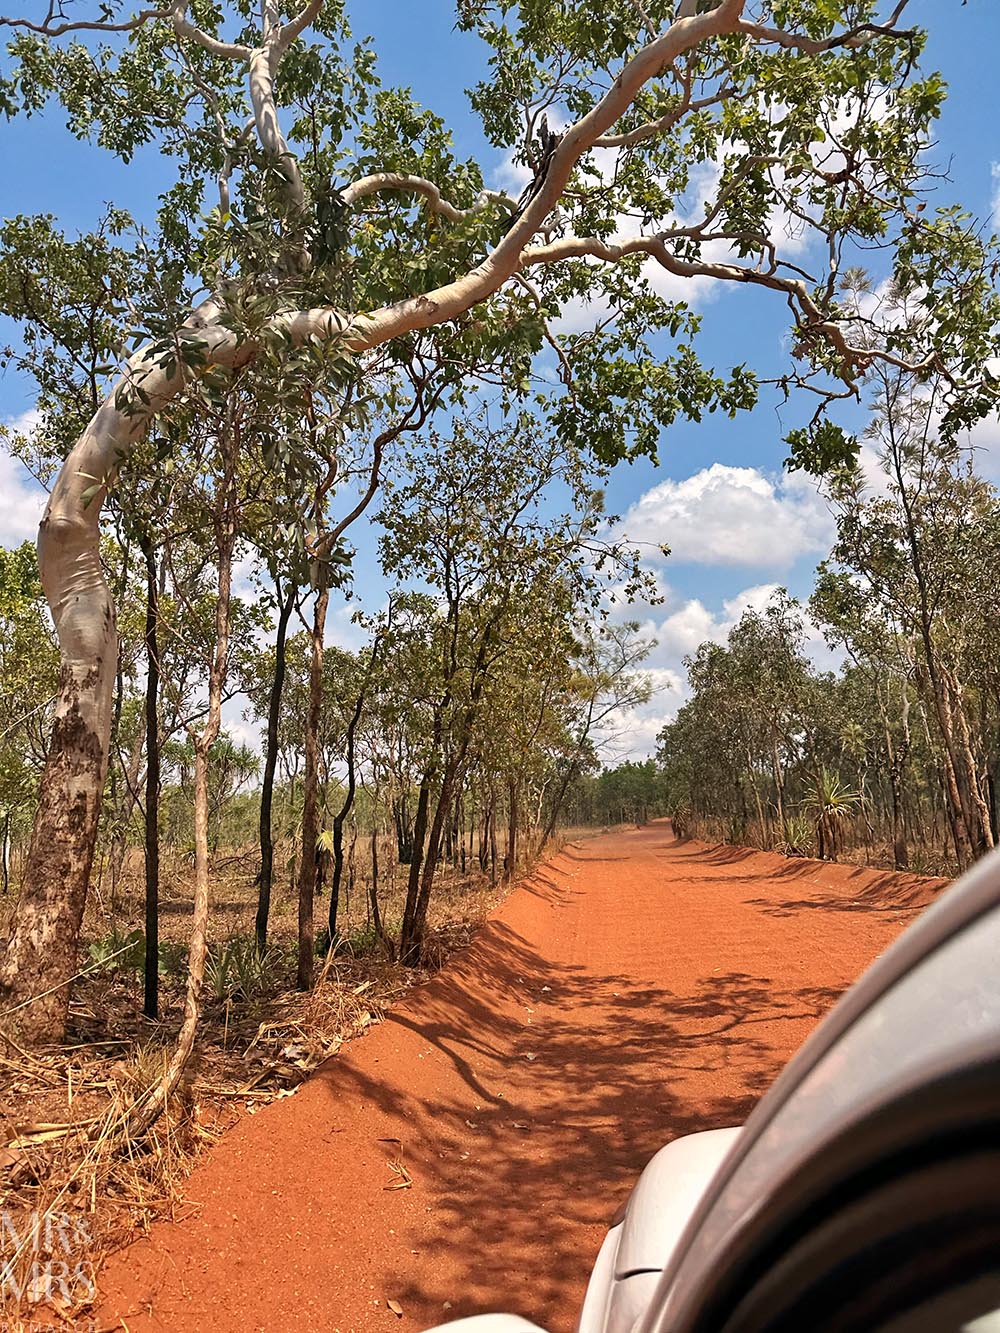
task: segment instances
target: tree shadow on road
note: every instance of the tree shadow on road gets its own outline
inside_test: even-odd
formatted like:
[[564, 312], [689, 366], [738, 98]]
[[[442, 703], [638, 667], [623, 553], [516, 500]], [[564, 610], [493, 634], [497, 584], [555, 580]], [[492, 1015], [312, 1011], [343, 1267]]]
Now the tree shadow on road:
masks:
[[449, 1081], [450, 1095], [430, 1106], [339, 1064], [329, 1066], [338, 1099], [361, 1097], [410, 1120], [415, 1186], [426, 1195], [434, 1263], [425, 1265], [419, 1256], [384, 1273], [384, 1289], [427, 1324], [499, 1308], [522, 1314], [555, 1330], [573, 1328], [582, 1293], [603, 1229], [653, 1153], [678, 1135], [741, 1122], [780, 1070], [785, 1054], [836, 998], [836, 989], [776, 990], [768, 978], [739, 973], [704, 977], [691, 993], [678, 995], [620, 975], [599, 976], [545, 958], [505, 923], [493, 920], [470, 947], [408, 1005], [386, 1021], [445, 1055], [459, 1081]]
[[[749, 904], [758, 908], [766, 915], [778, 918], [793, 916], [804, 910], [889, 914], [920, 911], [939, 896], [947, 881], [928, 880], [891, 872], [872, 878], [870, 872], [858, 871], [844, 877], [842, 891], [835, 893], [818, 892], [802, 899], [778, 901], [771, 897], [748, 900]], [[783, 877], [771, 875], [759, 878], [770, 880]]]

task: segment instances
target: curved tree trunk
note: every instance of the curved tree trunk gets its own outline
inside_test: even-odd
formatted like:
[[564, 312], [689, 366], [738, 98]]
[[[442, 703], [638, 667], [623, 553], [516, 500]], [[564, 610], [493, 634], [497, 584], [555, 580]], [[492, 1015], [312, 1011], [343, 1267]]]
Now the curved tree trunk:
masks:
[[[0, 983], [5, 994], [0, 1021], [15, 1019], [28, 1040], [57, 1040], [64, 1030], [78, 937], [93, 858], [104, 782], [118, 646], [113, 601], [100, 569], [99, 512], [122, 459], [147, 430], [157, 413], [205, 366], [233, 367], [253, 360], [259, 346], [220, 322], [224, 301], [213, 295], [177, 331], [172, 343], [143, 347], [124, 364], [121, 376], [66, 459], [55, 484], [39, 533], [39, 566], [64, 660], [52, 743], [42, 781], [23, 894]], [[743, 7], [741, 0], [723, 0], [712, 9], [672, 24], [625, 63], [604, 95], [559, 138], [537, 190], [512, 220], [499, 242], [475, 266], [438, 286], [371, 311], [351, 313], [324, 307], [278, 314], [266, 330], [298, 346], [312, 338], [343, 344], [356, 355], [411, 332], [444, 324], [490, 297], [525, 268], [592, 254], [617, 262], [625, 248], [567, 238], [531, 245], [559, 200], [580, 158], [626, 114], [643, 87], [706, 38], [737, 30]], [[300, 197], [301, 180], [276, 120], [272, 83], [282, 56], [304, 25], [294, 22], [272, 25], [262, 48], [226, 47], [248, 63], [256, 124], [264, 153], [281, 161], [293, 208]], [[638, 237], [628, 243], [629, 253], [652, 253], [681, 277], [703, 272], [731, 280], [752, 280], [788, 294], [830, 336], [803, 284], [724, 265], [697, 264], [667, 256], [654, 238]], [[377, 191], [399, 186], [392, 172], [358, 181], [341, 194], [349, 206]]]

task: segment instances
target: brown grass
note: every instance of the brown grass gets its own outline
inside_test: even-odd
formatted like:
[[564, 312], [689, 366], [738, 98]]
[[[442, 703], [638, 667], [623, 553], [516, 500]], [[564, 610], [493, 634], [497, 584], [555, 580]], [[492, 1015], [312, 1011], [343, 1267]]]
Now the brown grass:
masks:
[[[354, 881], [342, 893], [339, 946], [318, 971], [316, 989], [304, 996], [293, 989], [297, 905], [287, 883], [275, 885], [270, 925], [271, 975], [259, 994], [246, 996], [237, 988], [224, 997], [206, 990], [196, 1055], [167, 1111], [138, 1142], [128, 1132], [130, 1113], [162, 1073], [179, 1027], [184, 989], [183, 974], [161, 976], [160, 1017], [155, 1023], [142, 1016], [141, 978], [134, 969], [95, 969], [88, 948], [114, 928], [123, 933], [142, 925], [142, 853], [128, 853], [113, 904], [98, 882], [87, 912], [67, 1043], [56, 1049], [31, 1053], [10, 1042], [0, 1046], [0, 1308], [11, 1333], [43, 1305], [61, 1319], [78, 1321], [89, 1309], [94, 1274], [104, 1256], [161, 1217], [173, 1217], [184, 1210], [184, 1183], [198, 1153], [216, 1141], [240, 1116], [290, 1092], [348, 1039], [380, 1020], [386, 1007], [468, 943], [476, 926], [509, 890], [479, 874], [443, 865], [431, 913], [423, 967], [406, 970], [387, 960], [372, 933], [365, 888], [369, 866], [358, 845]], [[229, 852], [218, 855], [212, 881], [212, 942], [251, 936], [256, 902], [254, 851]], [[185, 946], [192, 908], [193, 872], [187, 858], [167, 852], [161, 884], [161, 941]], [[388, 844], [379, 854], [388, 873], [379, 890], [386, 929], [394, 934], [402, 914], [406, 868], [394, 866]], [[73, 1271], [64, 1286], [40, 1280], [67, 1256]], [[391, 1162], [398, 1188], [405, 1188], [406, 1170], [400, 1158]], [[326, 899], [317, 902], [317, 917], [322, 920]], [[66, 1236], [78, 1241], [70, 1257]]]

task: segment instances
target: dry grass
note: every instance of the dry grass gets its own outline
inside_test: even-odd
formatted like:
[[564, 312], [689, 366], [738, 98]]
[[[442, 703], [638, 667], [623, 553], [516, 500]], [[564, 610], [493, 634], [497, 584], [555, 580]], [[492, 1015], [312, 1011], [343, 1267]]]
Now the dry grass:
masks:
[[[431, 912], [423, 968], [406, 970], [387, 960], [371, 929], [364, 886], [367, 868], [359, 854], [354, 883], [343, 895], [338, 946], [320, 967], [316, 988], [305, 996], [293, 990], [296, 906], [288, 885], [275, 887], [270, 936], [273, 947], [259, 993], [247, 994], [238, 985], [219, 995], [206, 988], [197, 1052], [166, 1112], [138, 1142], [129, 1132], [130, 1113], [162, 1073], [179, 1027], [184, 985], [182, 973], [161, 976], [161, 1018], [154, 1022], [142, 1016], [141, 978], [134, 967], [94, 967], [89, 947], [113, 929], [123, 934], [142, 923], [141, 855], [130, 854], [113, 905], [99, 887], [87, 911], [81, 954], [83, 976], [75, 987], [67, 1045], [49, 1051], [29, 1052], [9, 1042], [0, 1048], [0, 1308], [0, 1327], [12, 1333], [41, 1306], [70, 1322], [85, 1316], [95, 1292], [94, 1276], [104, 1256], [158, 1219], [184, 1213], [184, 1182], [199, 1151], [216, 1141], [240, 1116], [290, 1092], [348, 1039], [380, 1020], [385, 1008], [469, 942], [476, 926], [509, 890], [478, 874], [444, 866]], [[251, 936], [256, 902], [254, 854], [220, 854], [213, 875], [213, 939], [216, 945]], [[166, 856], [161, 891], [161, 943], [185, 945], [192, 904], [190, 865], [183, 856]], [[394, 932], [402, 913], [406, 868], [392, 866], [388, 846], [379, 859], [389, 870], [380, 894], [386, 927]], [[406, 1188], [407, 1171], [400, 1155], [391, 1162], [396, 1188]]]

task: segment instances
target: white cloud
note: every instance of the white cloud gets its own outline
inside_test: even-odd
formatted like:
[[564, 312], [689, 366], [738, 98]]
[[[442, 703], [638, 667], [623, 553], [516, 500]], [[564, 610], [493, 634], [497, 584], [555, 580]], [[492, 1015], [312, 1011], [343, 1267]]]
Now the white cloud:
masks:
[[642, 762], [655, 755], [658, 737], [663, 728], [676, 718], [676, 707], [666, 711], [655, 701], [614, 718], [615, 734], [600, 747], [600, 761], [605, 766], [611, 768], [626, 761]]
[[0, 430], [0, 519], [0, 546], [12, 547], [35, 537], [47, 497], [46, 492], [31, 476], [21, 463], [8, 452], [2, 443], [4, 434], [19, 435], [29, 434], [38, 421], [38, 414], [32, 410], [5, 422]]
[[260, 596], [260, 590], [253, 577], [260, 566], [260, 560], [252, 550], [247, 550], [234, 561], [231, 571], [231, 589], [232, 595], [246, 602], [256, 602]]
[[245, 712], [249, 706], [249, 700], [245, 694], [237, 694], [224, 702], [222, 709], [222, 727], [234, 744], [245, 746], [255, 752], [259, 752], [263, 744], [263, 724], [248, 718]]
[[829, 509], [809, 479], [796, 474], [774, 481], [753, 467], [733, 467], [717, 463], [683, 480], [666, 479], [643, 494], [626, 512], [620, 527], [629, 540], [655, 547], [667, 544], [676, 560], [710, 565], [743, 566], [785, 571], [803, 554], [827, 549], [834, 531]]
[[[353, 598], [338, 605], [329, 616], [327, 639], [338, 647], [356, 653], [371, 642], [370, 633], [365, 627], [357, 623], [354, 618], [361, 605], [359, 601]], [[384, 603], [380, 609], [385, 611], [389, 603]]]
[[771, 583], [752, 586], [723, 601], [720, 613], [712, 612], [700, 599], [694, 598], [686, 601], [670, 614], [653, 631], [658, 645], [654, 660], [679, 664], [684, 657], [695, 652], [703, 642], [724, 643], [730, 631], [748, 609], [763, 610], [779, 585]]
[[690, 599], [662, 621], [657, 630], [658, 642], [663, 652], [671, 658], [679, 660], [686, 655], [694, 652], [701, 643], [709, 640], [718, 641], [719, 627], [715, 615], [698, 599]]
[[610, 766], [628, 760], [643, 760], [655, 753], [657, 736], [666, 724], [672, 721], [686, 696], [686, 688], [683, 676], [678, 670], [662, 667], [651, 667], [643, 673], [651, 679], [653, 694], [649, 702], [634, 709], [609, 715], [603, 728], [603, 740], [600, 745], [602, 763]]
[[703, 642], [710, 641], [723, 644], [729, 632], [748, 608], [763, 609], [779, 585], [769, 583], [750, 586], [723, 600], [718, 611], [713, 611], [697, 598], [681, 601], [664, 585], [668, 600], [667, 613], [659, 622], [651, 614], [639, 627], [639, 637], [656, 642], [642, 670], [652, 681], [653, 695], [646, 705], [609, 716], [601, 751], [602, 762], [609, 766], [627, 760], [642, 760], [655, 753], [656, 739], [663, 727], [673, 720], [689, 694], [683, 658], [694, 653]]
[[[651, 615], [640, 625], [639, 636], [657, 641], [644, 668], [653, 681], [654, 693], [649, 703], [631, 711], [611, 716], [609, 736], [601, 751], [602, 762], [609, 766], [627, 760], [642, 760], [656, 753], [656, 740], [662, 728], [675, 719], [678, 710], [690, 696], [683, 659], [694, 654], [703, 642], [725, 644], [730, 632], [749, 609], [763, 612], [780, 585], [771, 582], [751, 585], [722, 600], [714, 610], [697, 597], [681, 600], [668, 591], [667, 614], [658, 622]], [[803, 610], [804, 632], [803, 650], [818, 671], [837, 671], [845, 659], [841, 650], [828, 646], [821, 631]]]
[[972, 450], [975, 470], [982, 476], [996, 483], [1000, 482], [1000, 415], [992, 415], [981, 420], [960, 438]]

